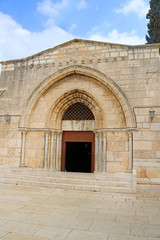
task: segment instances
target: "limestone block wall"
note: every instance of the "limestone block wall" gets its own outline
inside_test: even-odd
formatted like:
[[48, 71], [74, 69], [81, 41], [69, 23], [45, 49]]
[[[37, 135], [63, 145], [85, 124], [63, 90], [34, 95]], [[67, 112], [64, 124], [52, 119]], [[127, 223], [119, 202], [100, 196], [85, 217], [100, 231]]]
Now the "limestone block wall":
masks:
[[[160, 130], [159, 123], [160, 114], [159, 110], [160, 102], [160, 61], [159, 54], [160, 44], [150, 44], [138, 46], [129, 46], [117, 44], [113, 44], [75, 39], [72, 41], [34, 55], [24, 59], [2, 62], [2, 71], [0, 81], [0, 99], [1, 103], [0, 110], [0, 145], [0, 164], [19, 164], [21, 141], [21, 134], [18, 130], [20, 126], [19, 121], [26, 113], [28, 103], [32, 102], [31, 115], [28, 115], [28, 126], [32, 128], [42, 128], [46, 127], [48, 117], [54, 115], [49, 115], [47, 111], [52, 108], [57, 99], [67, 92], [76, 88], [87, 92], [95, 97], [95, 102], [99, 103], [103, 110], [103, 121], [100, 125], [104, 128], [118, 128], [125, 129], [128, 113], [124, 112], [126, 108], [124, 101], [119, 102], [123, 95], [127, 100], [136, 117], [136, 126], [134, 126], [133, 142], [134, 167], [137, 171], [138, 177], [145, 178], [160, 178], [160, 157], [159, 134]], [[112, 171], [121, 169], [125, 171], [128, 160], [127, 151], [128, 138], [127, 132], [119, 133], [122, 139], [119, 141], [115, 133], [109, 132], [107, 138], [107, 166], [108, 170]], [[27, 133], [26, 138], [26, 161], [34, 166], [36, 161], [38, 167], [42, 167], [42, 152], [44, 149], [44, 137], [42, 133]], [[89, 69], [90, 77], [82, 74], [74, 73], [58, 80], [58, 76], [64, 73], [64, 69], [76, 69], [76, 66]], [[44, 83], [52, 82], [56, 83], [49, 86], [36, 100], [34, 97]], [[34, 143], [35, 137], [41, 139], [37, 147], [29, 147], [29, 141]], [[100, 75], [96, 75], [105, 83], [102, 85], [92, 79], [96, 72]], [[151, 123], [149, 116], [149, 111], [152, 107], [155, 111], [155, 117]], [[4, 116], [7, 112], [12, 116], [9, 124], [5, 122]], [[122, 93], [120, 98], [117, 94], [113, 94], [114, 86], [120, 89]], [[112, 83], [112, 89], [104, 87], [109, 78]], [[53, 117], [50, 127], [55, 126], [56, 121]], [[27, 127], [22, 124], [21, 127]], [[39, 138], [36, 134], [40, 134]], [[28, 152], [32, 152], [30, 156]]]
[[155, 112], [155, 116], [153, 120], [151, 121], [149, 114], [149, 112], [150, 108], [136, 108], [135, 110], [137, 118], [137, 126], [138, 128], [136, 132], [134, 132], [134, 138], [133, 136], [134, 142], [133, 146], [134, 152], [133, 151], [134, 157], [134, 167], [137, 171], [137, 176], [143, 178], [160, 178], [160, 107], [156, 107], [154, 108]]
[[26, 133], [26, 137], [25, 152], [25, 165], [32, 168], [43, 168], [44, 156], [44, 132], [42, 132], [30, 131]]
[[125, 172], [128, 170], [129, 160], [129, 153], [128, 155], [129, 149], [129, 140], [128, 142], [129, 136], [128, 138], [128, 133], [124, 132], [108, 132], [107, 135], [107, 157], [106, 166], [107, 172], [113, 173], [120, 172]]
[[5, 121], [5, 116], [0, 116], [0, 165], [8, 165], [19, 166], [20, 155], [21, 151], [21, 133], [22, 132], [18, 131], [19, 116], [12, 116], [9, 123]]
[[77, 65], [90, 67], [103, 73], [109, 77], [120, 86], [130, 101], [132, 107], [137, 106], [141, 106], [142, 100], [144, 106], [155, 104], [160, 104], [159, 96], [160, 92], [159, 83], [160, 79], [159, 70], [160, 67], [159, 62], [159, 50], [160, 46], [158, 44], [152, 45], [144, 45], [135, 47], [116, 44], [111, 44], [79, 40], [75, 40], [37, 54], [25, 59], [5, 62], [2, 63], [1, 89], [5, 89], [5, 91], [1, 97], [2, 105], [0, 111], [2, 112], [7, 109], [13, 112], [22, 112], [28, 99], [36, 88], [49, 76], [67, 67]]

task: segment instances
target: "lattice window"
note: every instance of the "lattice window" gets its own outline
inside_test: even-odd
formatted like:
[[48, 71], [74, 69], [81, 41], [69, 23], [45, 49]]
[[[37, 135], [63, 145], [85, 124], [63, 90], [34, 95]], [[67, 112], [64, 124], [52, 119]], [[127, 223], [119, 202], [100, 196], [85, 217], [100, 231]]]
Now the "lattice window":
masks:
[[94, 116], [90, 109], [85, 105], [79, 102], [78, 102], [74, 104], [69, 107], [64, 114], [62, 120], [94, 120]]

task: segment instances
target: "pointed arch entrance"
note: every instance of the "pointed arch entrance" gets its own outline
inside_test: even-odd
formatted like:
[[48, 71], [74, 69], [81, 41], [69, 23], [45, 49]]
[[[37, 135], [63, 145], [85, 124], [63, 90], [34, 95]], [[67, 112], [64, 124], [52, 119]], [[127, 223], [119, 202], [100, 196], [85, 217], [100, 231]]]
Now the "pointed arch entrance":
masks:
[[[65, 69], [47, 78], [33, 93], [29, 99], [26, 109], [21, 119], [20, 124], [24, 133], [23, 135], [22, 154], [21, 162], [23, 162], [24, 151], [25, 147], [25, 140], [27, 145], [26, 149], [28, 154], [25, 156], [25, 160], [28, 166], [32, 167], [34, 161], [36, 167], [40, 167], [49, 168], [53, 170], [61, 171], [62, 149], [63, 134], [68, 131], [81, 132], [90, 132], [95, 133], [95, 152], [94, 171], [99, 172], [106, 172], [106, 164], [109, 171], [126, 171], [128, 164], [128, 155], [129, 151], [128, 146], [128, 137], [127, 135], [135, 125], [135, 121], [134, 112], [130, 105], [128, 100], [119, 87], [110, 79], [105, 75], [89, 68], [83, 68], [79, 66], [73, 66], [73, 67]], [[85, 105], [93, 114], [95, 120], [70, 120], [69, 124], [63, 117], [67, 109], [71, 109], [74, 104], [77, 105]], [[31, 158], [29, 146], [35, 144], [35, 150]], [[34, 141], [38, 135], [41, 139], [41, 146]], [[129, 135], [130, 142], [132, 147], [132, 134]], [[132, 162], [132, 156], [130, 153], [130, 158]]]
[[68, 92], [61, 96], [51, 109], [49, 111], [46, 124], [48, 128], [57, 128], [62, 130], [61, 135], [61, 140], [59, 145], [62, 150], [61, 155], [55, 162], [59, 162], [58, 167], [59, 165], [61, 171], [80, 172], [86, 172], [90, 173], [94, 172], [95, 168], [95, 133], [94, 133], [96, 126], [103, 127], [103, 112], [99, 105], [92, 95], [87, 92], [83, 90], [77, 89], [73, 90]]
[[[61, 169], [62, 171], [77, 172], [87, 172], [89, 173], [94, 172], [95, 144], [95, 134], [91, 131], [64, 131], [62, 137], [62, 154]], [[80, 102], [76, 102], [71, 105], [65, 112], [62, 118], [62, 121], [77, 121], [78, 124], [81, 121], [85, 122], [88, 121], [94, 121], [95, 119], [93, 114], [91, 110], [85, 104]]]

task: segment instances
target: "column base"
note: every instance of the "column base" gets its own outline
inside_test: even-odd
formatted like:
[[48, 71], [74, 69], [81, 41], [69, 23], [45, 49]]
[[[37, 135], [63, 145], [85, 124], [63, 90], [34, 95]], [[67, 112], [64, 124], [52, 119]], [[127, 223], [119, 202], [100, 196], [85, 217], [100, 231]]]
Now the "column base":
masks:
[[19, 167], [28, 167], [26, 165], [22, 164], [20, 164]]
[[51, 170], [47, 167], [43, 167], [44, 170]]

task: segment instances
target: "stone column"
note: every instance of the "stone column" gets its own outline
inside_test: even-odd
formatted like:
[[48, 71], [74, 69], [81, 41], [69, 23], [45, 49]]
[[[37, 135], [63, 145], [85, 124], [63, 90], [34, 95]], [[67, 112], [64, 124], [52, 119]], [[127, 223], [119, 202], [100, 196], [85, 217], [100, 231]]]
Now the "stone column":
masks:
[[49, 136], [49, 132], [45, 132], [45, 146], [44, 159], [44, 169], [48, 169], [48, 148]]
[[22, 131], [21, 133], [22, 137], [22, 143], [21, 150], [21, 154], [20, 165], [18, 166], [22, 167], [25, 167], [25, 148], [26, 134], [27, 132], [26, 131]]
[[59, 144], [60, 148], [59, 153], [59, 164], [58, 166], [59, 170], [58, 168], [59, 172], [61, 169], [61, 165], [62, 151], [62, 135], [63, 131], [62, 131], [58, 134], [60, 135], [59, 139], [60, 143]]
[[60, 153], [61, 149], [61, 145], [62, 131], [58, 132], [56, 134], [56, 155], [55, 164], [55, 168], [58, 172], [60, 169], [60, 160], [61, 154]]
[[55, 137], [55, 132], [52, 132], [51, 137], [51, 145], [50, 160], [50, 169], [52, 170], [53, 169], [54, 171], [55, 167], [55, 160], [54, 156], [55, 148], [55, 139], [56, 135]]
[[132, 171], [133, 169], [133, 133], [131, 132], [129, 132], [129, 171]]
[[56, 137], [56, 162], [55, 169], [58, 170], [59, 154], [59, 135], [57, 132]]
[[104, 172], [106, 171], [105, 167], [106, 155], [106, 133], [104, 133], [101, 131], [97, 132], [96, 130], [95, 133], [95, 172]]
[[98, 137], [98, 132], [95, 132], [95, 170], [93, 171], [97, 172], [98, 170], [98, 141], [99, 135]]
[[105, 174], [106, 170], [106, 132], [103, 132], [103, 166], [102, 170]]
[[99, 152], [98, 150], [98, 171], [101, 172], [102, 170], [102, 132], [99, 132], [99, 141], [98, 146], [99, 144], [98, 148]]

